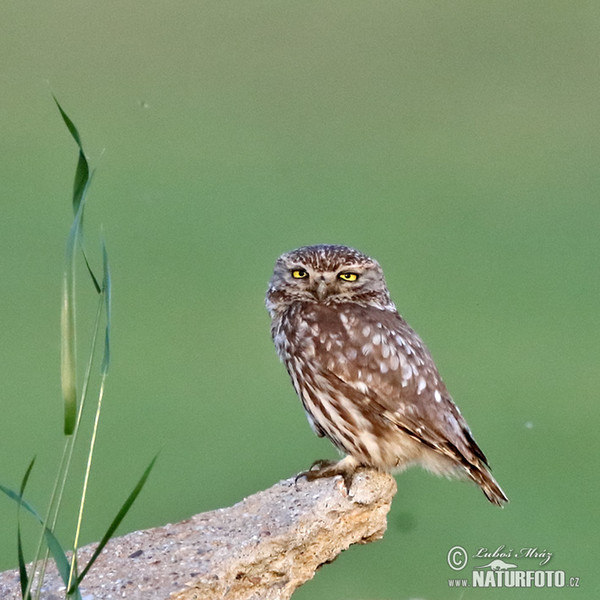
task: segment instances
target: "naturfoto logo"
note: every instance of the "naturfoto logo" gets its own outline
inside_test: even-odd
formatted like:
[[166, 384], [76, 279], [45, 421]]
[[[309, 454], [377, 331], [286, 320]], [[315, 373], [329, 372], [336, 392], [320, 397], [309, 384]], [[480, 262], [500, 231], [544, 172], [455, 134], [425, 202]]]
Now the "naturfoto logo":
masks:
[[512, 548], [506, 545], [502, 545], [492, 549], [481, 547], [470, 553], [462, 546], [454, 546], [448, 551], [447, 560], [449, 567], [455, 571], [463, 571], [471, 559], [475, 561], [485, 559], [479, 564], [473, 564], [470, 579], [448, 579], [448, 587], [462, 587], [529, 588], [533, 587], [546, 588], [579, 587], [579, 577], [567, 577], [563, 570], [555, 570], [539, 569], [549, 563], [554, 554], [545, 548], [531, 547]]

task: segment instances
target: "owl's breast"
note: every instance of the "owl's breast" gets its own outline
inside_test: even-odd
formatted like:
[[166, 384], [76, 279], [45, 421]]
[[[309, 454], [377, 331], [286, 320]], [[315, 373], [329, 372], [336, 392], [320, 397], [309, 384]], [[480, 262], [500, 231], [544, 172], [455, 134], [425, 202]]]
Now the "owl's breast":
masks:
[[341, 312], [335, 308], [314, 303], [296, 303], [291, 306], [281, 317], [273, 330], [273, 339], [281, 357], [284, 358], [286, 354], [301, 355], [306, 358], [322, 358], [321, 353], [343, 348], [348, 339], [347, 333]]
[[353, 387], [355, 391], [371, 397], [375, 395], [396, 406], [430, 397], [438, 404], [446, 392], [432, 357], [420, 338], [406, 323], [395, 310], [388, 310], [351, 303], [330, 304], [316, 303], [298, 303], [293, 305], [282, 315], [273, 334], [280, 358], [284, 361], [298, 391], [297, 378], [309, 376], [313, 380], [324, 377], [331, 383], [336, 378]]

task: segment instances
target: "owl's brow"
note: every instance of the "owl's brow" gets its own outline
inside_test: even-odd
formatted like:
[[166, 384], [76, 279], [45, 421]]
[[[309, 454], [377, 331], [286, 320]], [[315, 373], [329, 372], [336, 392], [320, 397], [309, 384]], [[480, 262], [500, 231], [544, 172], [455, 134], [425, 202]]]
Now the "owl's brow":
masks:
[[291, 270], [301, 268], [306, 270], [310, 268], [316, 269], [322, 271], [337, 272], [341, 270], [346, 271], [354, 269], [367, 267], [373, 264], [371, 261], [362, 261], [358, 260], [350, 263], [342, 262], [332, 262], [323, 260], [319, 260], [309, 267], [308, 261], [305, 263], [298, 261], [291, 262], [287, 267]]

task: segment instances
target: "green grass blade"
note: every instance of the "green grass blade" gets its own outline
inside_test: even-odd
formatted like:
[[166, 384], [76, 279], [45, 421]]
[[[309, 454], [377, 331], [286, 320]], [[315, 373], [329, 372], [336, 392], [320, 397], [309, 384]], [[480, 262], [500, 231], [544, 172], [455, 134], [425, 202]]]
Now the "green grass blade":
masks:
[[[84, 200], [93, 177], [93, 171], [90, 171], [89, 164], [84, 151], [80, 135], [76, 126], [66, 113], [54, 95], [53, 97], [62, 118], [70, 133], [77, 145], [79, 150], [78, 161], [74, 178], [72, 203], [74, 215], [77, 215]], [[82, 245], [82, 251], [87, 269], [91, 277], [97, 293], [100, 293], [101, 289], [97, 279], [90, 265]], [[83, 223], [83, 212], [80, 218], [80, 228]]]
[[36, 459], [35, 460], [35, 456], [30, 462], [22, 480], [20, 490], [20, 496], [23, 496], [24, 491], [26, 486], [33, 467]]
[[78, 583], [81, 583], [87, 573], [106, 545], [128, 512], [143, 488], [149, 475], [153, 468], [158, 456], [157, 454], [152, 460], [142, 475], [140, 479], [120, 509], [107, 530], [89, 561], [79, 576]]
[[[88, 487], [97, 435], [105, 387], [106, 373], [103, 373], [101, 379], [94, 422], [90, 442], [81, 496], [73, 546], [73, 557], [76, 559], [83, 518], [83, 514], [86, 500]], [[77, 575], [75, 571], [76, 564], [76, 560], [73, 560], [69, 574], [67, 586], [68, 590], [72, 591], [71, 583], [75, 581], [75, 588], [78, 584]]]
[[42, 521], [41, 517], [33, 507], [23, 499], [23, 492], [35, 461], [34, 457], [28, 467], [21, 484], [20, 491], [17, 492], [1, 484], [0, 485], [0, 491], [1, 491], [17, 503], [19, 507], [23, 507], [34, 516], [37, 520]]
[[20, 522], [18, 522], [17, 529], [17, 541], [18, 563], [20, 582], [22, 600], [30, 600], [32, 595], [28, 592], [29, 584], [29, 578], [27, 572], [26, 565], [23, 552], [21, 532]]
[[110, 362], [110, 342], [111, 320], [111, 308], [112, 288], [110, 270], [107, 251], [105, 241], [102, 239], [103, 273], [103, 282], [104, 300], [106, 321], [105, 334], [105, 340], [103, 358], [101, 367], [101, 371], [103, 375], [107, 374]]
[[90, 174], [89, 165], [83, 149], [80, 135], [76, 126], [66, 113], [54, 95], [53, 98], [59, 110], [65, 124], [76, 143], [79, 149], [79, 156], [73, 186], [73, 211], [75, 215], [79, 210], [81, 202], [87, 189], [90, 178]]
[[83, 204], [75, 217], [68, 236], [65, 258], [65, 265], [63, 275], [62, 302], [61, 307], [61, 383], [64, 407], [64, 435], [71, 435], [74, 429], [77, 415], [76, 350], [75, 303], [75, 247], [79, 232], [80, 217]]
[[[32, 469], [35, 461], [35, 457], [30, 463], [22, 480], [19, 493], [0, 485], [0, 489], [18, 503], [17, 527], [18, 549], [18, 562], [22, 595], [24, 599], [30, 600], [31, 596], [29, 592], [29, 578], [27, 573], [23, 550], [21, 531], [20, 509], [23, 508], [29, 512], [39, 521], [42, 526], [44, 525], [42, 518], [32, 506], [24, 500], [23, 495]], [[49, 549], [54, 559], [63, 580], [66, 586], [68, 580], [69, 562], [63, 549], [55, 535], [46, 527], [44, 527], [44, 536]]]
[[[84, 480], [73, 548], [74, 559], [71, 565], [67, 587], [70, 594], [77, 590], [79, 582], [83, 577], [79, 578], [76, 569], [76, 559], [86, 497], [94, 450], [106, 380], [110, 361], [110, 335], [111, 313], [111, 282], [108, 255], [104, 239], [102, 243], [103, 267], [103, 280], [100, 310], [104, 309], [106, 318], [104, 349], [101, 368], [101, 380], [96, 411]], [[95, 338], [99, 322], [97, 318], [94, 333]], [[93, 563], [93, 558], [87, 568]], [[101, 544], [100, 552], [104, 544]]]
[[[66, 586], [69, 579], [69, 561], [66, 554], [57, 537], [46, 526], [44, 529], [44, 536], [62, 579]], [[16, 492], [5, 486], [0, 483], [0, 490], [17, 503], [21, 507], [31, 514], [43, 525], [44, 521], [38, 512], [23, 497], [23, 492], [25, 488], [22, 482], [21, 487], [21, 492]], [[33, 461], [31, 461], [25, 477], [23, 480], [25, 484], [33, 466]], [[22, 565], [19, 564], [19, 570]]]
[[35, 509], [26, 501], [22, 497], [19, 493], [1, 484], [0, 485], [0, 490], [22, 507], [30, 513], [38, 520], [42, 523], [42, 519]]
[[97, 293], [99, 294], [103, 291], [90, 265], [82, 243], [81, 242], [81, 247], [82, 253], [87, 270], [91, 278]]
[[[74, 579], [74, 583], [69, 590], [66, 595], [66, 599], [68, 600], [72, 599], [77, 600], [81, 600], [81, 594], [79, 588], [79, 583], [77, 579], [78, 568], [77, 557], [75, 552], [73, 555], [73, 560], [74, 562], [70, 570], [67, 574], [70, 578], [72, 569]], [[65, 587], [69, 585], [69, 583], [65, 583]]]
[[67, 240], [63, 278], [61, 317], [61, 383], [64, 407], [64, 433], [68, 436], [73, 434], [76, 425], [77, 415], [77, 378], [75, 304], [75, 252], [77, 245], [81, 246], [86, 266], [97, 292], [100, 292], [100, 287], [83, 249], [81, 235], [86, 195], [91, 179], [89, 168], [83, 149], [79, 132], [58, 101], [54, 98], [63, 119], [79, 149], [79, 157], [75, 177], [73, 193], [73, 207], [75, 214]]
[[[81, 213], [79, 225], [80, 234], [79, 232], [79, 244], [86, 268], [91, 278], [96, 291], [99, 295], [101, 292], [101, 287], [99, 282], [91, 267], [84, 248], [82, 230], [83, 232], [83, 219], [84, 213], [82, 209]], [[79, 192], [74, 189], [74, 194], [73, 205], [74, 209], [77, 208], [77, 210], [85, 204], [87, 191], [91, 184], [92, 178], [95, 172], [93, 170], [89, 175], [82, 191], [80, 199], [76, 202], [75, 197]]]
[[87, 189], [90, 176], [89, 168], [87, 160], [80, 145], [79, 156], [73, 186], [73, 212], [76, 214]]
[[[50, 529], [45, 526], [44, 531], [45, 539], [65, 586], [67, 585], [69, 576], [70, 564], [63, 548], [59, 541]], [[17, 492], [0, 484], [0, 490], [17, 503], [21, 507], [30, 513], [43, 526], [43, 519], [39, 514], [23, 497], [24, 486], [21, 484], [21, 492]], [[28, 469], [26, 476], [28, 477], [33, 465], [33, 460]], [[21, 565], [19, 562], [19, 568], [21, 571]]]
[[[21, 503], [18, 503], [17, 512], [17, 544], [18, 564], [20, 579], [21, 593], [24, 600], [30, 600], [30, 595], [27, 591], [29, 587], [29, 580], [23, 549], [21, 530], [21, 520], [20, 516], [21, 512]], [[31, 461], [26, 471], [22, 480], [19, 492], [19, 497], [22, 498], [33, 467], [35, 462], [35, 456]]]
[[78, 130], [74, 124], [65, 112], [59, 102], [57, 98], [53, 94], [53, 98], [69, 131], [81, 150], [82, 146], [81, 139]]
[[[47, 528], [45, 531], [47, 544], [51, 554], [55, 561], [57, 569], [66, 587], [69, 581], [69, 577], [71, 570], [71, 565], [62, 547], [55, 536]], [[75, 589], [76, 593], [76, 597], [80, 597], [79, 591]], [[76, 556], [74, 553], [73, 558], [76, 566]], [[75, 566], [75, 572], [77, 570]]]

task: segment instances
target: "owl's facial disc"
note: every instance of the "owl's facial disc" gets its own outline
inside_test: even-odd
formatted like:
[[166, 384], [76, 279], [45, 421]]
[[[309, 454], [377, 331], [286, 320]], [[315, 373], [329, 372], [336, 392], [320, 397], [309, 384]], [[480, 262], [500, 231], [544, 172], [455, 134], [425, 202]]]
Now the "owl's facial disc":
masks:
[[383, 310], [395, 310], [388, 293], [382, 271], [377, 261], [350, 247], [333, 245], [316, 245], [302, 247], [281, 255], [276, 262], [267, 293], [266, 302], [272, 318], [294, 303], [301, 302], [331, 304], [353, 303], [365, 306], [374, 306]]

